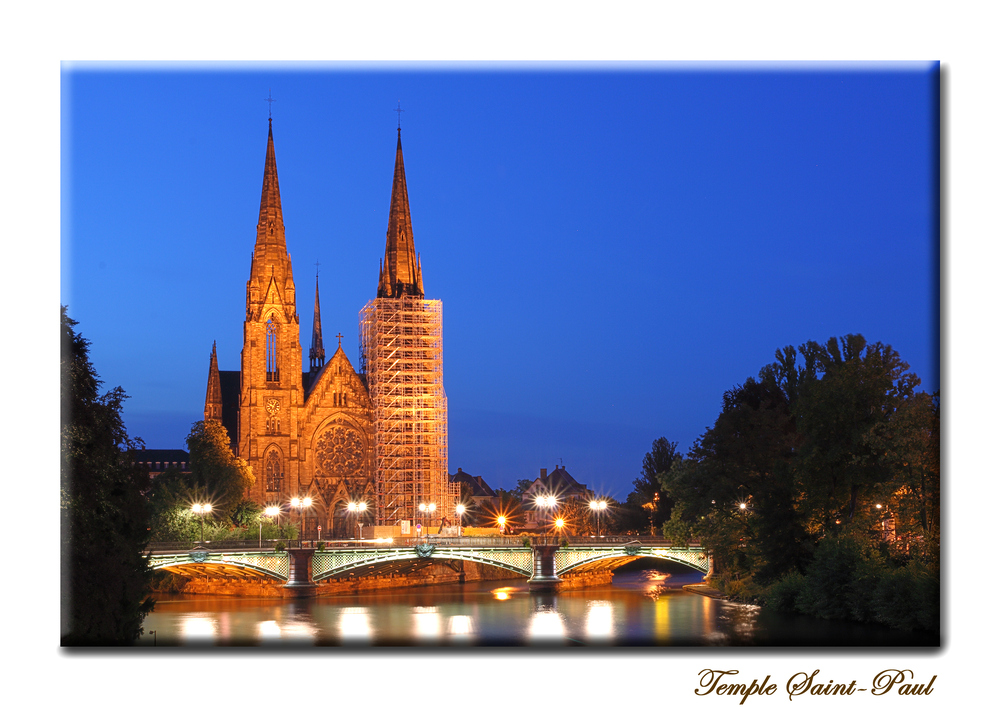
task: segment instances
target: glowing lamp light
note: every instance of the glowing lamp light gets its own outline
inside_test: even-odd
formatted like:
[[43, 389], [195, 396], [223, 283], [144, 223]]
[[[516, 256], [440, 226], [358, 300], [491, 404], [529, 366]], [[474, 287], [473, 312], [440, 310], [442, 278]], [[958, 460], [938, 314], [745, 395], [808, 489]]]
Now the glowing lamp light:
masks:
[[555, 519], [555, 524], [556, 528], [560, 530], [564, 528], [565, 522], [563, 518], [559, 518]]
[[456, 507], [456, 512], [459, 516], [463, 515], [466, 510], [466, 507], [462, 504], [457, 504]]

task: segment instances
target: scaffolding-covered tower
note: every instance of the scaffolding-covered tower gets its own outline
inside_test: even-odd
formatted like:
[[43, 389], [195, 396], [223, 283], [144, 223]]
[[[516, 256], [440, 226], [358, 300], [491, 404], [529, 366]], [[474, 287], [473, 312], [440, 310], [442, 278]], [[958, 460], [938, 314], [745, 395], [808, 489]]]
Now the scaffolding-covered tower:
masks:
[[[399, 128], [384, 259], [380, 267], [376, 299], [368, 303], [360, 312], [360, 365], [372, 401], [375, 435], [376, 525], [426, 524], [430, 532], [455, 524], [460, 485], [448, 482], [447, 404], [443, 382], [442, 302], [425, 299], [420, 259], [415, 250]], [[427, 508], [434, 504], [434, 512], [420, 510], [421, 503]]]
[[[360, 363], [368, 384], [374, 411], [376, 474], [376, 524], [395, 525], [402, 521], [427, 525], [430, 532], [455, 524], [459, 485], [448, 482], [447, 402], [443, 384], [442, 301], [405, 298], [376, 298], [364, 307], [360, 316]], [[432, 513], [419, 511], [421, 503], [428, 507], [432, 502], [437, 509]]]

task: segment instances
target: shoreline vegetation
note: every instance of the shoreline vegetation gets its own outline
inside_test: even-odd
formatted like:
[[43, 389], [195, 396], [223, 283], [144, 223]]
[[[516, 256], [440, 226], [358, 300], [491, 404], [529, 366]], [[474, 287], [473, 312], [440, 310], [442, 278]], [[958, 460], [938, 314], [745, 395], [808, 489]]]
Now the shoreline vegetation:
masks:
[[732, 600], [823, 619], [880, 624], [896, 629], [940, 632], [940, 395], [918, 391], [920, 382], [895, 350], [883, 343], [868, 343], [858, 334], [777, 350], [775, 362], [762, 368], [758, 376], [724, 393], [720, 417], [694, 444], [687, 456], [674, 453], [674, 446], [661, 438], [653, 447], [671, 451], [669, 468], [656, 473], [661, 489], [657, 510], [667, 518], [662, 525], [663, 536], [680, 544], [697, 537], [713, 554], [714, 571], [707, 584]]

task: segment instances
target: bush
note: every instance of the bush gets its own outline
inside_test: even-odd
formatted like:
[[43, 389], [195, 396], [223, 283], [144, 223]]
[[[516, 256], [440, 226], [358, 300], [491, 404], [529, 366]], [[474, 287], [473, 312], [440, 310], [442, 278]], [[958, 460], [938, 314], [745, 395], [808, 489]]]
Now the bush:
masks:
[[875, 588], [872, 606], [875, 619], [894, 628], [908, 630], [919, 629], [933, 631], [940, 631], [940, 585], [937, 573], [919, 560], [913, 560], [907, 566], [893, 569], [883, 575]]
[[798, 598], [805, 586], [805, 577], [796, 571], [784, 576], [769, 588], [765, 596], [765, 602], [767, 606], [778, 611], [794, 612]]
[[286, 547], [285, 543], [281, 541], [279, 541], [275, 544], [274, 551], [277, 552], [281, 552], [285, 551]]
[[324, 551], [326, 548], [326, 543], [322, 541], [321, 541], [317, 543], [316, 548], [317, 551]]
[[829, 620], [852, 620], [864, 621], [872, 619], [871, 596], [877, 576], [884, 570], [884, 561], [863, 541], [848, 534], [834, 538], [826, 538], [818, 544], [814, 558], [807, 568], [804, 585], [796, 601], [796, 608], [803, 613]]

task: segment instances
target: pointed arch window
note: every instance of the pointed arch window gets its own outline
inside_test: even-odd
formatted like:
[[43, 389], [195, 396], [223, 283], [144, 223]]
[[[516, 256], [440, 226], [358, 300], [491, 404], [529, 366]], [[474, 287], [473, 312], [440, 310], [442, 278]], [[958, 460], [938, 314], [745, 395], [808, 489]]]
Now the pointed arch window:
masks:
[[277, 361], [277, 327], [273, 319], [269, 318], [266, 325], [266, 381], [279, 381], [279, 373]]
[[276, 449], [271, 449], [268, 453], [265, 461], [266, 479], [266, 490], [269, 492], [281, 492], [283, 477], [283, 471], [279, 454]]

